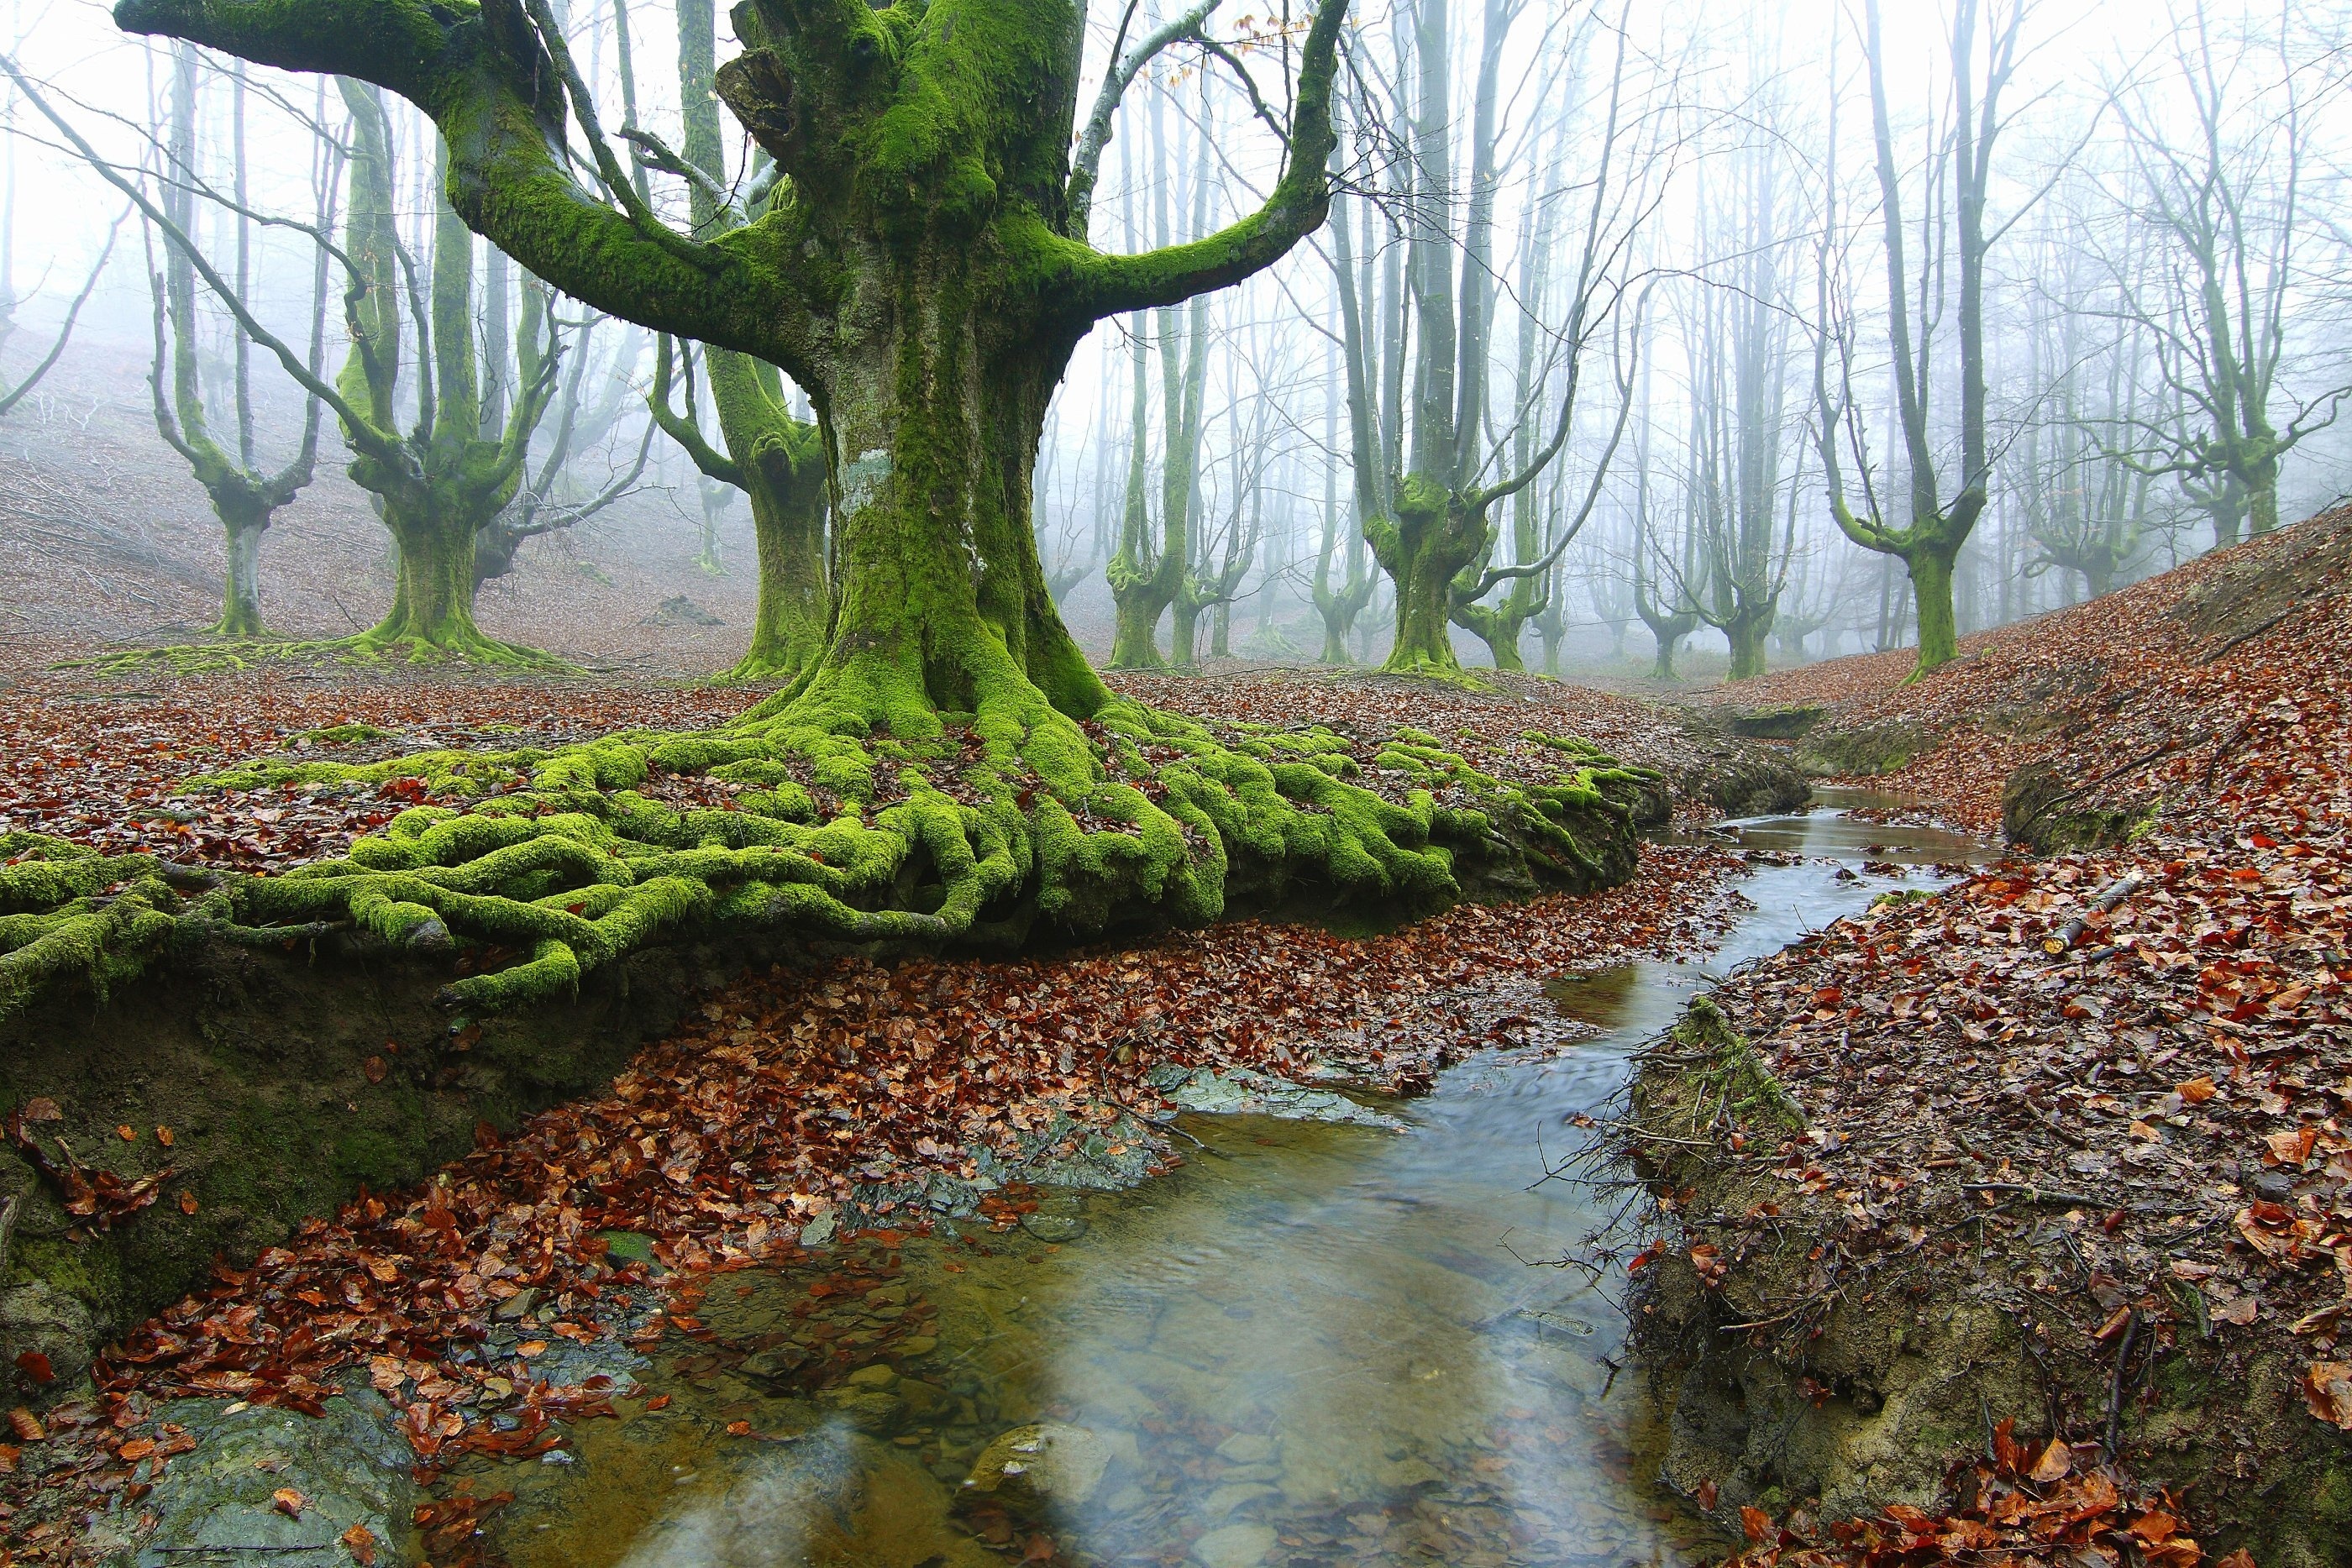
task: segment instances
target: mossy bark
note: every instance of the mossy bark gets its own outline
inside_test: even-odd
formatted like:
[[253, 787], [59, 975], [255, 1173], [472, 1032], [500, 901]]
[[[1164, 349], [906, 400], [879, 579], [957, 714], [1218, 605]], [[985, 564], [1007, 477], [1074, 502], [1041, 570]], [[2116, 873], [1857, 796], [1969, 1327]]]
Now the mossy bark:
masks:
[[1395, 592], [1395, 642], [1382, 668], [1389, 673], [1460, 676], [1462, 670], [1450, 641], [1453, 586], [1458, 574], [1476, 559], [1486, 544], [1486, 526], [1484, 505], [1464, 505], [1464, 498], [1416, 476], [1398, 486], [1392, 517], [1368, 518], [1365, 531], [1376, 559], [1392, 580]]
[[215, 635], [239, 638], [267, 637], [270, 633], [260, 609], [258, 590], [259, 548], [270, 518], [266, 511], [257, 517], [247, 515], [245, 508], [226, 507], [216, 495], [214, 508], [223, 524], [226, 548], [222, 613], [210, 629]]

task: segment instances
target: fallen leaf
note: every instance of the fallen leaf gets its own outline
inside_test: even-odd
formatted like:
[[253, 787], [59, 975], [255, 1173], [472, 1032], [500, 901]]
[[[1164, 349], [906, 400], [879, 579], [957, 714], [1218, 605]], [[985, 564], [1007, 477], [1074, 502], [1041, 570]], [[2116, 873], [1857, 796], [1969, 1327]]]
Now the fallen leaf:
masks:
[[184, 1189], [178, 1196], [178, 1206], [184, 1216], [193, 1216], [198, 1212], [199, 1207], [198, 1201], [193, 1192]]
[[371, 1084], [381, 1084], [387, 1074], [387, 1067], [382, 1057], [372, 1055], [362, 1064], [362, 1073]]
[[47, 1435], [41, 1422], [28, 1408], [20, 1406], [11, 1410], [6, 1418], [9, 1428], [19, 1440], [26, 1443], [44, 1442]]
[[2031, 1479], [2040, 1484], [2050, 1485], [2064, 1478], [2072, 1469], [2072, 1451], [2063, 1437], [2053, 1437], [2030, 1472]]
[[377, 1549], [376, 1539], [369, 1529], [362, 1524], [354, 1523], [340, 1539], [340, 1542], [345, 1547], [360, 1568], [372, 1568], [376, 1562]]
[[271, 1495], [271, 1503], [275, 1511], [299, 1521], [310, 1500], [293, 1488], [282, 1487], [274, 1490]]
[[2217, 1085], [2210, 1076], [2200, 1075], [2176, 1084], [2175, 1091], [2186, 1104], [2200, 1104], [2214, 1097], [2218, 1091]]
[[138, 1437], [124, 1442], [116, 1452], [118, 1458], [127, 1463], [134, 1463], [150, 1456], [155, 1451], [157, 1445], [153, 1439], [146, 1437]]
[[2352, 1431], [2352, 1364], [2338, 1362], [2315, 1362], [2308, 1368], [2303, 1385], [2306, 1401], [2314, 1416], [2346, 1431]]
[[165, 1148], [172, 1147], [174, 1142], [174, 1134], [171, 1127], [164, 1125], [158, 1125], [155, 1129], [155, 1135], [159, 1144]]
[[45, 1096], [37, 1096], [27, 1101], [22, 1108], [22, 1119], [26, 1122], [48, 1122], [63, 1120], [63, 1113], [54, 1100]]
[[137, 1134], [135, 1128], [127, 1124], [118, 1125], [115, 1130], [119, 1138], [125, 1143], [136, 1142]]
[[45, 1354], [28, 1350], [18, 1354], [15, 1359], [16, 1368], [34, 1383], [45, 1385], [53, 1381], [55, 1376], [50, 1360]]

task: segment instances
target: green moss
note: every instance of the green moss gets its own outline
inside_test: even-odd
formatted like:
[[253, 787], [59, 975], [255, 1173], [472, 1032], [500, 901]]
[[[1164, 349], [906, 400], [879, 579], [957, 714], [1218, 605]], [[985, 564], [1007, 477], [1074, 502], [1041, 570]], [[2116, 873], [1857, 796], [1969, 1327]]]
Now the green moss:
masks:
[[37, 1279], [65, 1293], [78, 1298], [100, 1315], [110, 1312], [125, 1295], [117, 1254], [110, 1249], [74, 1243], [60, 1238], [28, 1237], [19, 1234], [12, 1244], [7, 1279], [11, 1284]]
[[[1237, 894], [1263, 906], [1315, 887], [1339, 901], [1404, 913], [1438, 908], [1481, 886], [1593, 888], [1633, 870], [1633, 791], [1655, 785], [1648, 770], [1619, 768], [1585, 742], [1546, 737], [1565, 766], [1549, 783], [1516, 784], [1474, 767], [1426, 733], [1409, 730], [1361, 749], [1329, 729], [1240, 731], [1230, 744], [1186, 717], [1114, 699], [1083, 729], [1024, 682], [981, 685], [968, 722], [951, 732], [920, 685], [898, 686], [894, 670], [854, 667], [764, 704], [723, 728], [688, 735], [635, 731], [555, 749], [425, 753], [367, 763], [259, 758], [214, 777], [225, 788], [422, 779], [457, 803], [412, 806], [335, 860], [268, 877], [234, 877], [184, 903], [150, 875], [99, 908], [95, 892], [152, 865], [19, 834], [5, 841], [18, 862], [0, 872], [0, 898], [30, 909], [0, 918], [0, 1006], [76, 971], [102, 986], [175, 935], [237, 932], [253, 940], [346, 924], [378, 942], [419, 948], [510, 948], [529, 956], [452, 981], [444, 1000], [487, 1012], [571, 993], [585, 974], [652, 943], [719, 929], [782, 929], [858, 943], [1018, 943], [1040, 922], [1079, 935], [1139, 917], [1183, 925], [1219, 919]], [[772, 785], [737, 796], [734, 810], [673, 807], [636, 787], [672, 768]], [[1403, 779], [1401, 800], [1363, 787], [1372, 774]]]
[[1871, 776], [1896, 771], [1943, 743], [1943, 733], [1933, 727], [1904, 721], [1893, 721], [1822, 733], [1816, 726], [1807, 730], [1798, 750], [1797, 762], [1806, 772], [1819, 776]]
[[1787, 1093], [1748, 1043], [1708, 998], [1694, 998], [1674, 1031], [1674, 1039], [1684, 1047], [1705, 1054], [1707, 1061], [1689, 1075], [1696, 1103], [1689, 1115], [1693, 1125], [1706, 1125], [1726, 1115], [1736, 1124], [1761, 1125], [1791, 1131], [1801, 1130], [1805, 1124], [1801, 1109]]

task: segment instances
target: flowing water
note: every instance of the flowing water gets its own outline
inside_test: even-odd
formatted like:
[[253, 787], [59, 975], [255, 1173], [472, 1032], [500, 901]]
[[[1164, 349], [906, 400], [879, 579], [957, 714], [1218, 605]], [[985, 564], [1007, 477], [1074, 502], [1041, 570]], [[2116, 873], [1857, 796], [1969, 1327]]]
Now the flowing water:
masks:
[[[1538, 1180], [1575, 1134], [1564, 1119], [1597, 1108], [1623, 1082], [1627, 1052], [1670, 1022], [1694, 988], [1898, 887], [1932, 884], [1931, 863], [1977, 858], [1970, 840], [1816, 811], [1711, 829], [1771, 861], [1741, 886], [1754, 905], [1707, 964], [1636, 964], [1553, 983], [1558, 1006], [1601, 1033], [1569, 1050], [1486, 1053], [1447, 1072], [1429, 1097], [1392, 1107], [1404, 1131], [1242, 1117], [1188, 1117], [1182, 1168], [1128, 1193], [1047, 1195], [1016, 1228], [854, 1239], [811, 1265], [715, 1276], [699, 1315], [714, 1337], [683, 1355], [666, 1350], [635, 1374], [667, 1407], [577, 1425], [569, 1462], [509, 1465], [470, 1479], [520, 1494], [492, 1519], [493, 1545], [514, 1566], [822, 1564], [902, 1568], [1029, 1562], [1197, 1564], [1673, 1564], [1694, 1561], [1708, 1542], [1644, 1474], [1640, 1373], [1616, 1374], [1621, 1328], [1603, 1283], [1551, 1262], [1576, 1252], [1603, 1217], [1575, 1183]], [[962, 1484], [977, 1461], [991, 1475], [1010, 1457], [1013, 1475], [992, 1491]]]

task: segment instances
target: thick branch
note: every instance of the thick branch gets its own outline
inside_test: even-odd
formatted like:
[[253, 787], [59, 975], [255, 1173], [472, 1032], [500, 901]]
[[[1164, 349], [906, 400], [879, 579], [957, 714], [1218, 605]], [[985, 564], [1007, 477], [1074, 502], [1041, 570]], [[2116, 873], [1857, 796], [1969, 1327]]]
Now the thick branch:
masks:
[[1078, 267], [1069, 308], [1087, 323], [1126, 311], [1167, 306], [1239, 282], [1273, 264], [1323, 223], [1330, 204], [1327, 164], [1336, 142], [1330, 103], [1338, 37], [1346, 15], [1347, 0], [1321, 0], [1302, 48], [1297, 103], [1282, 174], [1263, 207], [1207, 238], [1129, 256], [1090, 256]]
[[433, 119], [449, 146], [449, 201], [467, 223], [549, 284], [606, 312], [649, 327], [760, 355], [793, 369], [809, 363], [810, 313], [792, 285], [743, 234], [719, 236], [688, 261], [642, 232], [628, 215], [594, 198], [571, 176], [564, 155], [562, 88], [517, 0], [488, 0], [478, 9], [422, 0], [120, 0], [114, 18], [125, 31], [176, 37], [278, 68], [345, 75], [374, 83], [411, 100]]

